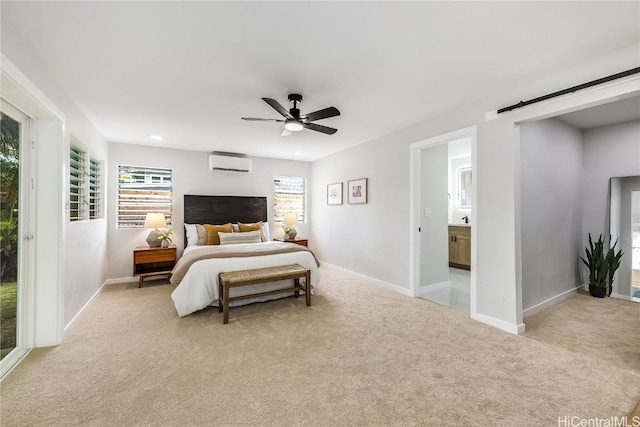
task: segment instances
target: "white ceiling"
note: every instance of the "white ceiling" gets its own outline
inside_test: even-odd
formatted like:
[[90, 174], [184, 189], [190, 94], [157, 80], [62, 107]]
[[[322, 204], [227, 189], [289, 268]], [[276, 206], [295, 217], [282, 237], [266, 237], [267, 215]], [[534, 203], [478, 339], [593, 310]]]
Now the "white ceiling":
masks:
[[[64, 90], [109, 141], [208, 151], [216, 150], [245, 153], [255, 156], [313, 160], [395, 131], [490, 94], [521, 84], [534, 76], [554, 71], [639, 42], [639, 2], [160, 2], [14, 2], [2, 0], [1, 9], [3, 54], [25, 49]], [[305, 113], [334, 105], [343, 115], [317, 122], [340, 129], [333, 137], [307, 130], [281, 138], [281, 123], [241, 121], [240, 116], [278, 118], [278, 114], [259, 98], [272, 97], [288, 108], [287, 93], [300, 92], [305, 99], [300, 108]], [[152, 133], [164, 136], [162, 141], [151, 140]]]

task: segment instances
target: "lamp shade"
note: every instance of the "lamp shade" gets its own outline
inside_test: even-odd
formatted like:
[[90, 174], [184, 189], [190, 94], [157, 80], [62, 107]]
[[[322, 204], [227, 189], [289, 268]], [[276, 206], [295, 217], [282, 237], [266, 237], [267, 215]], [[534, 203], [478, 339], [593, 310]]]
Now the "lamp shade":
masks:
[[144, 228], [166, 228], [167, 224], [163, 213], [156, 212], [152, 213], [147, 213], [146, 218], [144, 224]]
[[284, 221], [285, 224], [298, 224], [298, 216], [297, 214], [293, 212], [290, 212], [285, 214]]

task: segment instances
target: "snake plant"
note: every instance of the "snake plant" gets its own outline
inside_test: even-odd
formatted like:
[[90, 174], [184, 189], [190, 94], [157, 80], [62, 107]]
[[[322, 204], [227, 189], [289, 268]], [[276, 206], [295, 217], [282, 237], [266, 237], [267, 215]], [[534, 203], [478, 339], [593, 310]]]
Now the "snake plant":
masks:
[[587, 259], [580, 257], [589, 270], [589, 284], [593, 286], [602, 287], [606, 287], [608, 283], [608, 278], [609, 264], [604, 249], [604, 241], [601, 233], [598, 240], [594, 245], [590, 232], [588, 236], [589, 247], [585, 247], [585, 250]]

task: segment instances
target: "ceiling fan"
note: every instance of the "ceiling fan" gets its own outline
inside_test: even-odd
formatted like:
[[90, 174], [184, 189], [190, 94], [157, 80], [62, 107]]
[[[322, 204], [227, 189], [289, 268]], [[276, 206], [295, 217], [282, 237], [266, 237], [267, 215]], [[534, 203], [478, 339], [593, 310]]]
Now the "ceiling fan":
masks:
[[340, 111], [334, 107], [330, 107], [300, 116], [300, 111], [297, 107], [297, 103], [302, 101], [303, 97], [299, 94], [290, 94], [287, 99], [293, 103], [293, 107], [288, 111], [276, 100], [269, 98], [261, 98], [268, 104], [284, 117], [284, 119], [275, 119], [253, 118], [242, 117], [243, 120], [256, 121], [269, 121], [284, 122], [284, 129], [280, 136], [286, 136], [290, 135], [294, 132], [300, 131], [306, 128], [312, 130], [330, 135], [336, 133], [337, 129], [320, 125], [312, 122], [323, 119], [338, 116], [340, 115]]

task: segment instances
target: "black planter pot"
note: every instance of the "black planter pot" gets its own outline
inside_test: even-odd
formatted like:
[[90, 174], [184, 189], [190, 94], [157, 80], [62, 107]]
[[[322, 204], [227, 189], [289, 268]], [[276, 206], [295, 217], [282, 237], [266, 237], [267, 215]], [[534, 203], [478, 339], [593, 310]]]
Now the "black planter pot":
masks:
[[595, 286], [591, 284], [589, 284], [589, 289], [590, 295], [594, 297], [603, 298], [606, 296], [607, 292], [607, 288], [605, 285], [604, 287], [600, 286]]

